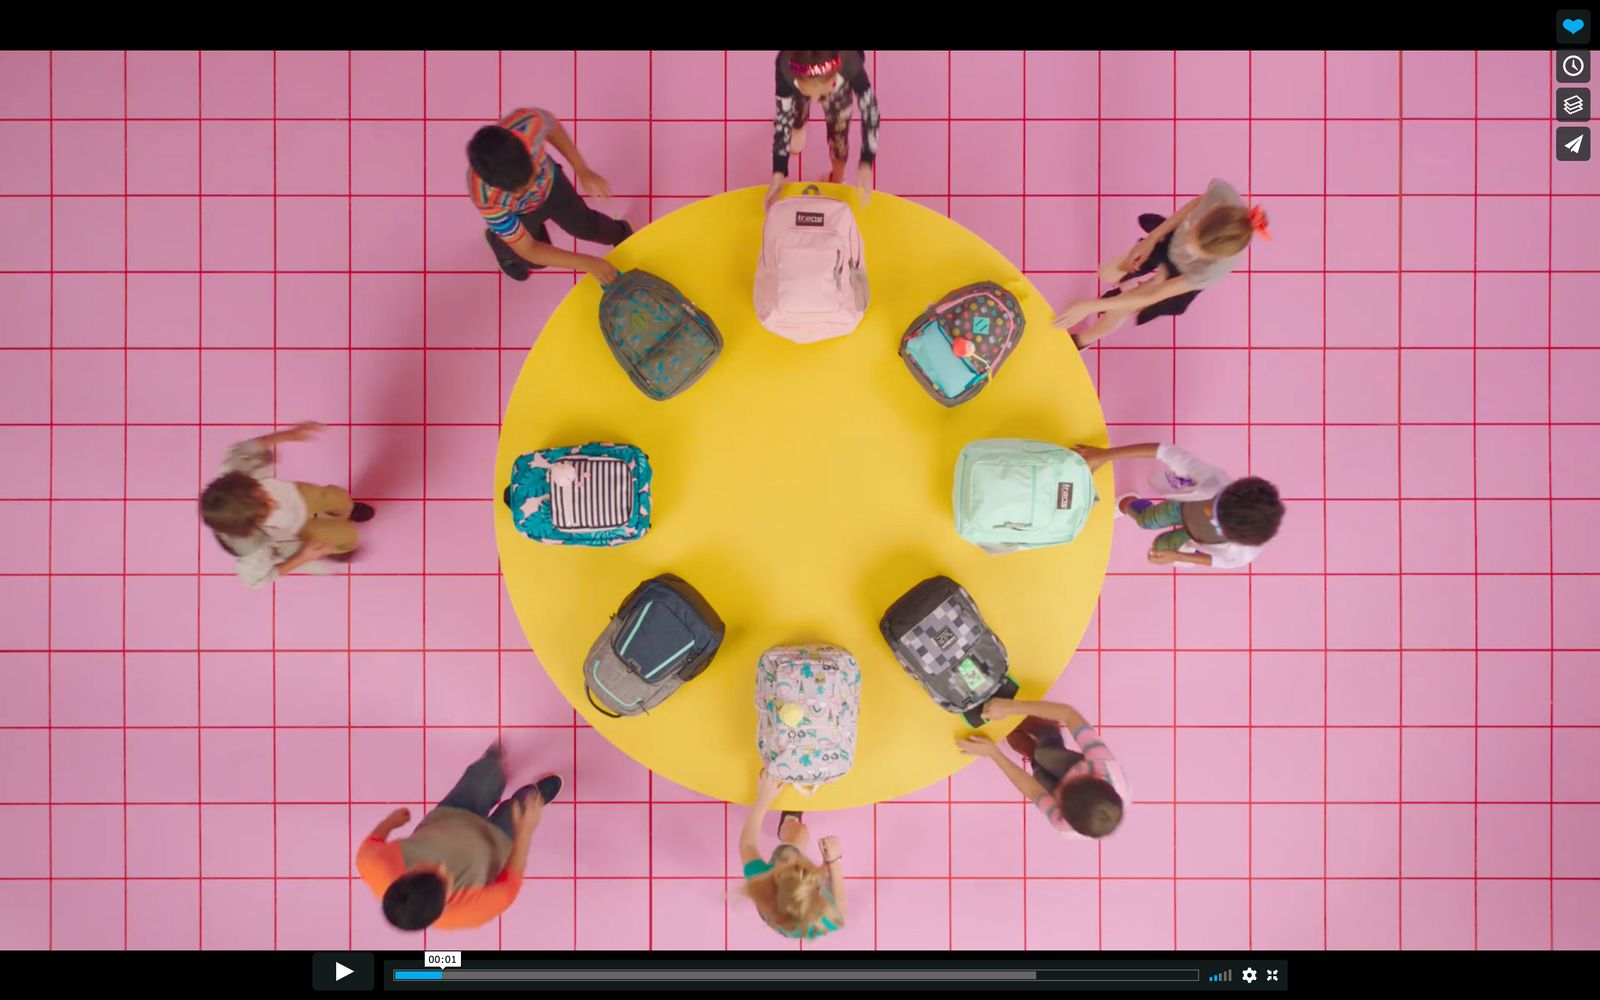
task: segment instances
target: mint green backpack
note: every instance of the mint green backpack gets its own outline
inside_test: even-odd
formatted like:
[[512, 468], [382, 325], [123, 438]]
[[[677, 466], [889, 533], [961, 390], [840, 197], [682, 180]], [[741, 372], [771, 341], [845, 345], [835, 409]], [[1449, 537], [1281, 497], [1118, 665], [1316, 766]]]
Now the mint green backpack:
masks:
[[982, 439], [968, 444], [960, 454], [956, 467], [953, 503], [956, 530], [961, 537], [994, 554], [1068, 543], [1079, 534], [1097, 498], [1092, 474], [1085, 460], [1073, 450], [1048, 442], [1019, 439]]

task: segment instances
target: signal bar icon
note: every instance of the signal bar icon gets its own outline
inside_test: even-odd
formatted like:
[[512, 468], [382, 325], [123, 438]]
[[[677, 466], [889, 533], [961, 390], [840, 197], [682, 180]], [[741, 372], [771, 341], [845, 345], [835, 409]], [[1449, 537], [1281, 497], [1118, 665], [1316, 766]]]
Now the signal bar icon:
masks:
[[1228, 969], [1210, 976], [1208, 981], [1213, 982], [1231, 982], [1233, 979], [1232, 974], [1232, 970]]

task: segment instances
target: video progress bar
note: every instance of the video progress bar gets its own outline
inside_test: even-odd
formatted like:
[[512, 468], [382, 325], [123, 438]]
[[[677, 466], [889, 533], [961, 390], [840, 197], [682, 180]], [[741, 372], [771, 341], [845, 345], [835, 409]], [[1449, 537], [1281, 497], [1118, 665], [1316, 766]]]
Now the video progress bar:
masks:
[[756, 970], [705, 969], [701, 970], [673, 969], [646, 970], [632, 969], [431, 969], [394, 971], [395, 982], [460, 981], [491, 982], [719, 981], [724, 982], [758, 982], [802, 980], [847, 982], [852, 981], [1033, 981], [1155, 983], [1199, 982], [1199, 969], [1082, 969], [1040, 970], [997, 969], [992, 970], [952, 969], [872, 969], [854, 970], [805, 968]]

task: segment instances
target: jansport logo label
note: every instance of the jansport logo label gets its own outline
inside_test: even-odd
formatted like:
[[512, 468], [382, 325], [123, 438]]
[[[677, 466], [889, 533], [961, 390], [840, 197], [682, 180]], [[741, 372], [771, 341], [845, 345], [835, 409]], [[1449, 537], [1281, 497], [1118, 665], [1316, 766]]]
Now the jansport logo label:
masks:
[[947, 648], [955, 641], [956, 635], [952, 629], [946, 627], [939, 632], [935, 637], [935, 641], [939, 649], [943, 650]]
[[1073, 502], [1073, 484], [1069, 482], [1058, 483], [1057, 508], [1064, 510], [1071, 509]]
[[823, 227], [825, 224], [825, 214], [818, 212], [796, 212], [795, 221], [795, 226], [814, 227]]

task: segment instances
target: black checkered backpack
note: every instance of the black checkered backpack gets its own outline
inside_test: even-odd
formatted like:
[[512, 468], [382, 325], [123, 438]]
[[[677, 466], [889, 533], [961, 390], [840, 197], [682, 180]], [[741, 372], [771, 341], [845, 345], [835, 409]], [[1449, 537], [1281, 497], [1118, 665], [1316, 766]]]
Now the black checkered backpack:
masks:
[[960, 714], [975, 728], [983, 724], [982, 706], [993, 697], [1014, 697], [1019, 687], [1007, 674], [1007, 651], [998, 636], [987, 626], [969, 592], [950, 579], [939, 575], [918, 584], [888, 608], [879, 626], [894, 655], [908, 673], [924, 687], [935, 702], [948, 711]]

